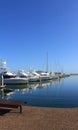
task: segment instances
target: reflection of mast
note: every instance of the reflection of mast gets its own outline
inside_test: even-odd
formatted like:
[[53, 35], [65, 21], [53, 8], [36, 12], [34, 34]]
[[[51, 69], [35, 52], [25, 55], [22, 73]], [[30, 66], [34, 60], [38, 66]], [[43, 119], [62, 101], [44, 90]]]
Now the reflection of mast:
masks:
[[46, 54], [46, 72], [48, 72], [48, 51]]

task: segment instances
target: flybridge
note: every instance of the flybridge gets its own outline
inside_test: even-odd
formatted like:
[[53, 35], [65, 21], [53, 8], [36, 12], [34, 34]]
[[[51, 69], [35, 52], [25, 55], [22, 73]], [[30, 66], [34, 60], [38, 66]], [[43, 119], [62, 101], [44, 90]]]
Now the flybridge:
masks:
[[0, 72], [4, 72], [6, 69], [6, 72], [8, 68], [6, 66], [6, 61], [2, 60], [0, 62]]

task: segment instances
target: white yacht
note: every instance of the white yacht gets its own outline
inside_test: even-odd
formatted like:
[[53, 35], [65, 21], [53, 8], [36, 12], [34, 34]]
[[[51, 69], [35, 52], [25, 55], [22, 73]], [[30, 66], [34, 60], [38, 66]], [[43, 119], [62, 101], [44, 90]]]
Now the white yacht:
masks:
[[[4, 82], [4, 84], [25, 84], [29, 81], [28, 80], [27, 78], [23, 78], [19, 77], [15, 74], [8, 70], [8, 68], [6, 66], [6, 61], [4, 61], [2, 60], [0, 64], [0, 77], [3, 76]], [[1, 82], [1, 77], [0, 79], [0, 84]]]
[[29, 73], [29, 78], [28, 79], [29, 83], [32, 82], [39, 82], [39, 76], [35, 74], [32, 72]]
[[12, 77], [14, 78], [4, 78], [4, 84], [27, 84], [28, 83], [28, 79], [26, 78], [16, 77]]
[[33, 73], [31, 72], [33, 71], [28, 72], [23, 71], [25, 70], [19, 70], [17, 74], [19, 77], [26, 78], [28, 79], [28, 83], [32, 82], [36, 82], [39, 81], [39, 76]]
[[18, 76], [22, 78], [28, 78], [28, 74], [22, 69], [20, 70], [18, 70], [17, 75]]
[[46, 81], [51, 79], [50, 73], [43, 71], [33, 71], [31, 72], [39, 78], [39, 81]]

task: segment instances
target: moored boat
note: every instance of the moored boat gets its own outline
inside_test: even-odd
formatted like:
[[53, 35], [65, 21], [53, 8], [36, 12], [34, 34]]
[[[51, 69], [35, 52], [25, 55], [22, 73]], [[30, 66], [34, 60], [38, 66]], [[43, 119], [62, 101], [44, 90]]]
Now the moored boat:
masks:
[[28, 79], [26, 78], [15, 77], [13, 78], [4, 78], [4, 84], [27, 84], [28, 83]]
[[[4, 81], [4, 84], [26, 84], [28, 80], [27, 78], [23, 78], [19, 77], [14, 73], [13, 73], [9, 70], [8, 69], [6, 66], [6, 61], [1, 61], [0, 72], [0, 77], [4, 76], [3, 77]], [[0, 84], [1, 82], [1, 77], [0, 79]]]

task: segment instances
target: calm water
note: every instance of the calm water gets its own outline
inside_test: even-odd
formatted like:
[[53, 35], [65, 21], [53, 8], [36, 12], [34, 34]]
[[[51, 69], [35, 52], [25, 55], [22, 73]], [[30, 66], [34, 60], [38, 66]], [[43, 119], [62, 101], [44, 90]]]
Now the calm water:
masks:
[[12, 93], [9, 93], [4, 96], [4, 98], [10, 99], [21, 100], [27, 101], [27, 104], [26, 105], [30, 106], [34, 106], [51, 107], [78, 107], [78, 76], [71, 76], [66, 78], [59, 80], [61, 81], [55, 80], [57, 81], [53, 81], [46, 83], [38, 84], [40, 83], [35, 84], [27, 85], [29, 86], [23, 85], [8, 85], [7, 88], [10, 88], [14, 90]]

